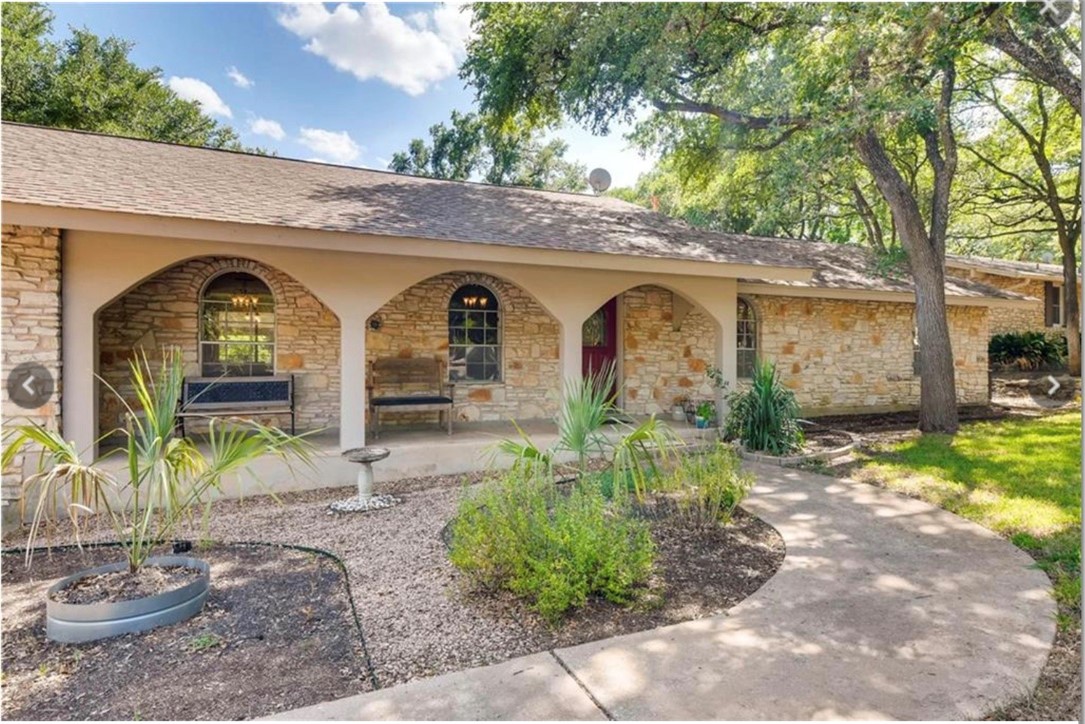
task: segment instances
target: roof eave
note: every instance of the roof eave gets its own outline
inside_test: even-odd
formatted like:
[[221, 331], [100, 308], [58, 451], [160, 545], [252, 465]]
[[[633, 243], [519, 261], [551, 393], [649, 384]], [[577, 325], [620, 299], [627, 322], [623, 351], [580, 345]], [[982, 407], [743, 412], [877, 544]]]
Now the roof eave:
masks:
[[145, 236], [252, 244], [432, 258], [453, 258], [464, 261], [482, 261], [637, 272], [650, 271], [658, 273], [721, 278], [757, 277], [790, 282], [809, 282], [815, 270], [808, 267], [690, 259], [542, 248], [497, 243], [368, 234], [287, 226], [275, 226], [183, 217], [149, 215], [4, 200], [2, 206], [3, 223]]

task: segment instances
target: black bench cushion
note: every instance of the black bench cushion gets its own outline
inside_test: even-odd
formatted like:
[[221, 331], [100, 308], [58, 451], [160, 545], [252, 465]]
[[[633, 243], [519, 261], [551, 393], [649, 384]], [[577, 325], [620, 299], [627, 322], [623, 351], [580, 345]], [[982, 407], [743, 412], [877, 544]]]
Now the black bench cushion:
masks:
[[205, 382], [189, 382], [185, 387], [185, 404], [201, 405], [231, 403], [289, 403], [291, 398], [290, 381], [281, 379], [247, 380], [235, 378], [227, 381]]
[[430, 395], [415, 395], [413, 396], [392, 396], [373, 398], [371, 402], [372, 406], [388, 406], [411, 405], [436, 404], [450, 404], [453, 402], [452, 398], [446, 396]]

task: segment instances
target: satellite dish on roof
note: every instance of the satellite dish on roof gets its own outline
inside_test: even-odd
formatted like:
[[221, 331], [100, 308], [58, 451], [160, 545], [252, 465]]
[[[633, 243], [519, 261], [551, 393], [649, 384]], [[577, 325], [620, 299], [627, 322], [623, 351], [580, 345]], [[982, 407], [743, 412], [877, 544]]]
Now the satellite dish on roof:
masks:
[[591, 171], [588, 178], [589, 184], [597, 194], [604, 192], [610, 187], [611, 179], [609, 172], [602, 168], [596, 168]]

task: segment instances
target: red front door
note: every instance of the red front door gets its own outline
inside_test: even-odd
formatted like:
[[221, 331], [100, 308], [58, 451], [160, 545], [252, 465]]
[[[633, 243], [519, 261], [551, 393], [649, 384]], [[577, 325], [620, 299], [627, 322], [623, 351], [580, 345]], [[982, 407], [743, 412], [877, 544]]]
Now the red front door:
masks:
[[614, 369], [617, 352], [617, 296], [603, 305], [583, 324], [582, 335], [583, 352], [582, 359], [582, 371], [584, 375], [597, 374], [608, 369]]

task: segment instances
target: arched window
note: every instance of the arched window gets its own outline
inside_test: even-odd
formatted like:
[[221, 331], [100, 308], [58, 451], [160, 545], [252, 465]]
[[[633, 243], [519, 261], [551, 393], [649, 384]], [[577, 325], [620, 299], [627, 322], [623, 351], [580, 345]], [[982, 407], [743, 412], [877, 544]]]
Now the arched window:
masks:
[[500, 379], [501, 361], [499, 310], [498, 299], [490, 290], [480, 285], [470, 284], [461, 287], [453, 294], [449, 304], [448, 330], [449, 350], [449, 372], [451, 380], [495, 381]]
[[216, 277], [204, 288], [200, 301], [199, 351], [202, 374], [209, 377], [225, 376], [253, 376], [270, 375], [274, 373], [275, 308], [273, 295], [267, 285], [254, 275], [243, 272], [227, 272]]
[[739, 298], [737, 312], [737, 338], [736, 342], [737, 354], [737, 377], [742, 378], [749, 378], [753, 376], [758, 354], [757, 320], [752, 307], [747, 300]]

